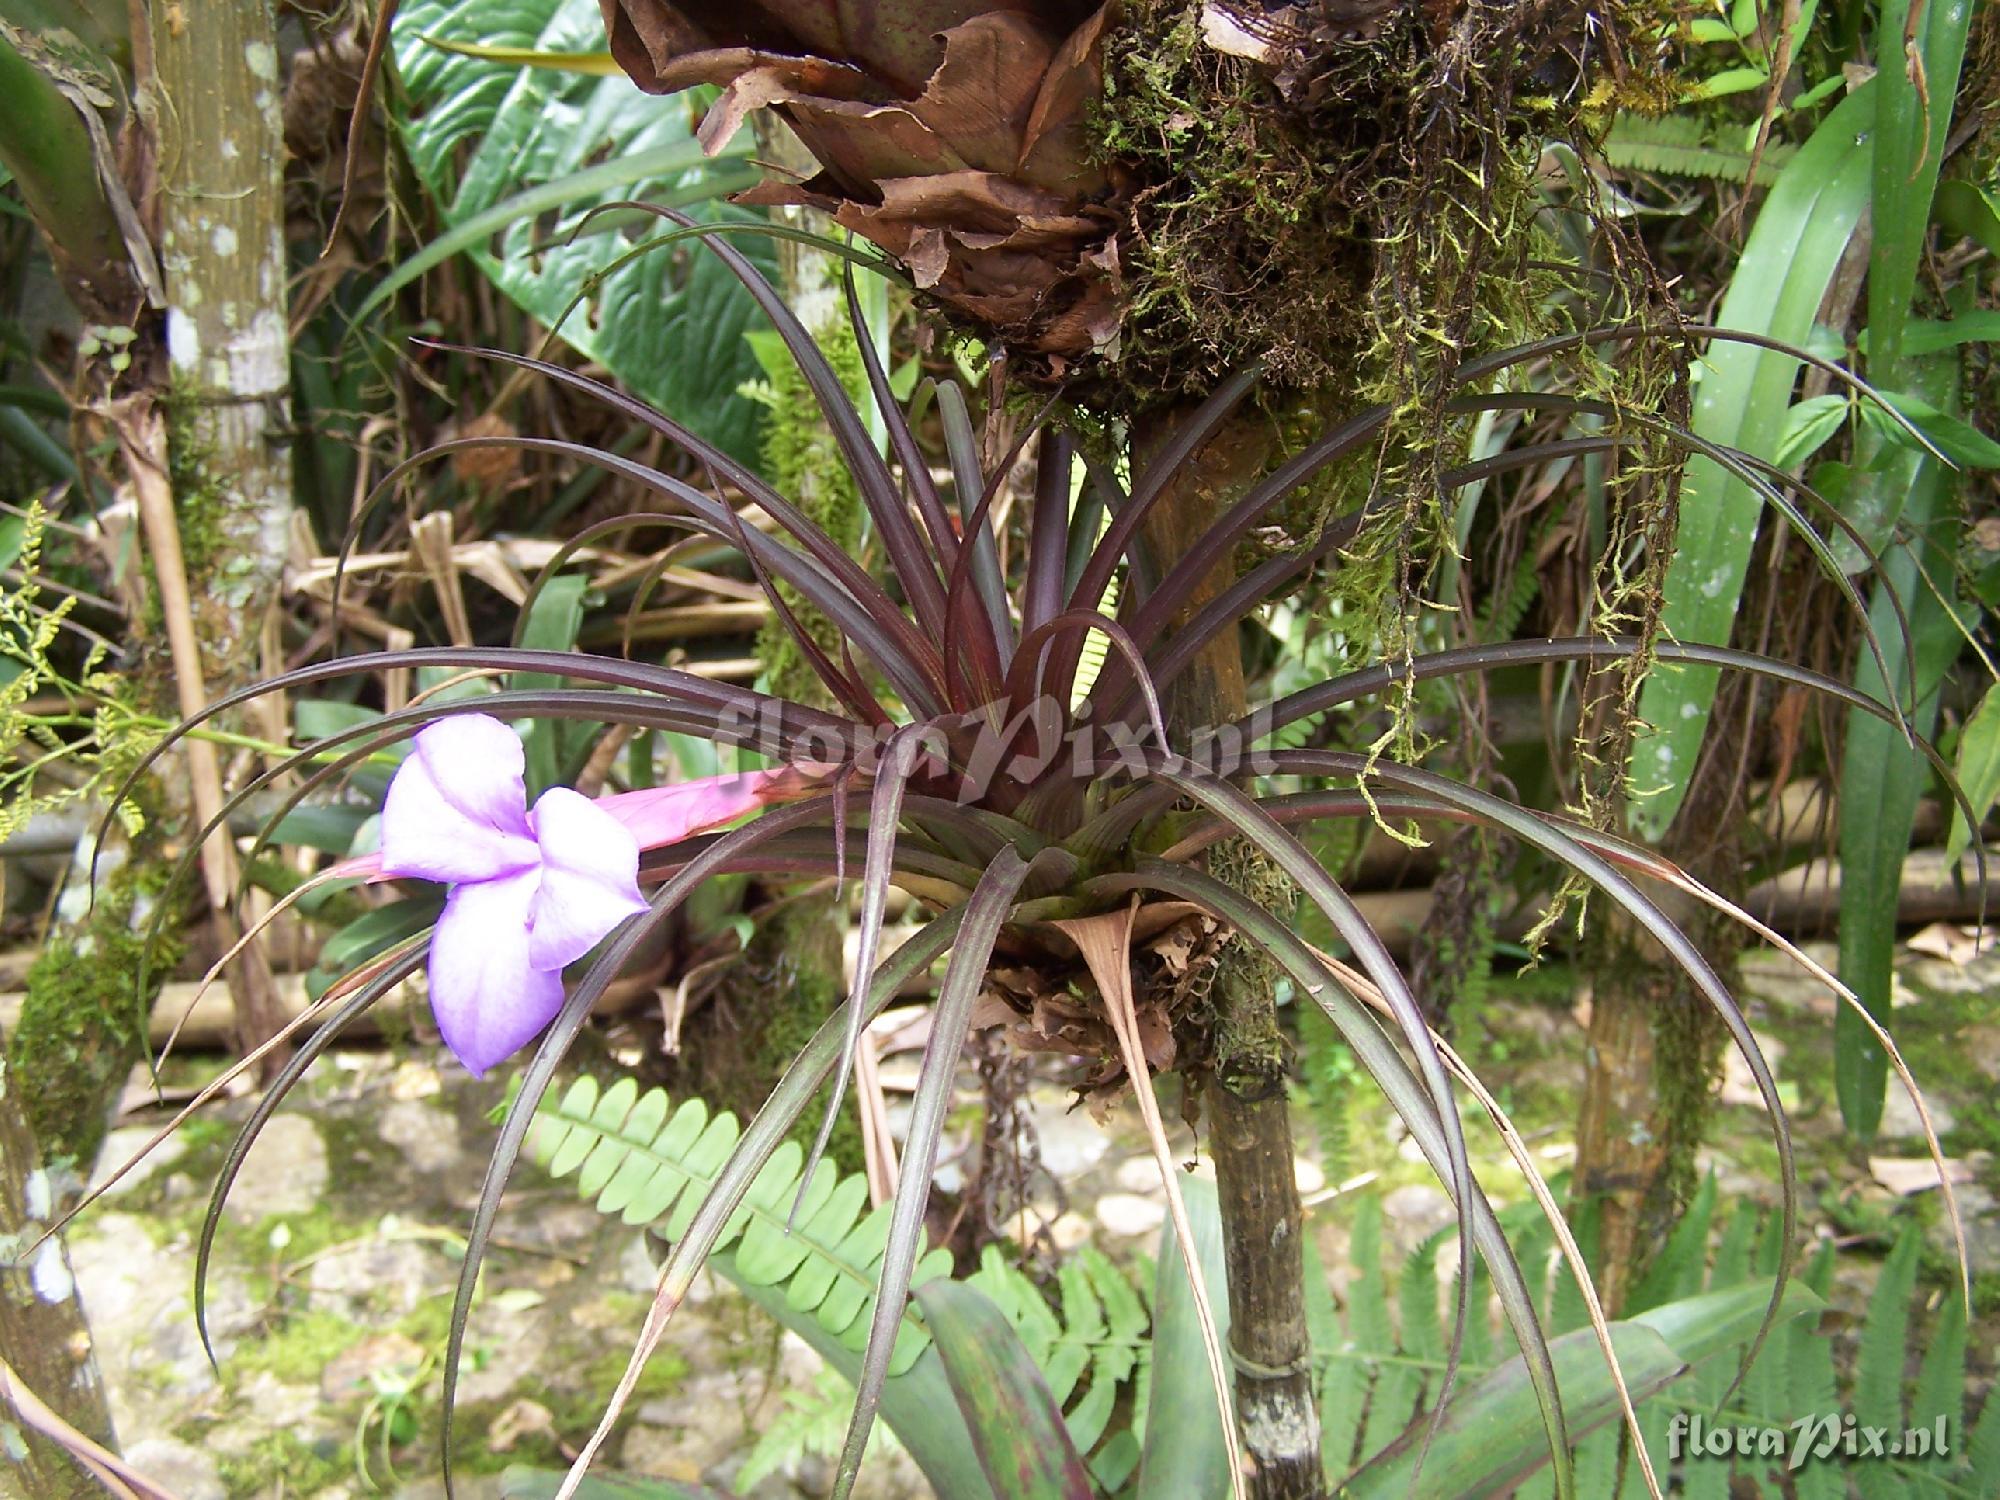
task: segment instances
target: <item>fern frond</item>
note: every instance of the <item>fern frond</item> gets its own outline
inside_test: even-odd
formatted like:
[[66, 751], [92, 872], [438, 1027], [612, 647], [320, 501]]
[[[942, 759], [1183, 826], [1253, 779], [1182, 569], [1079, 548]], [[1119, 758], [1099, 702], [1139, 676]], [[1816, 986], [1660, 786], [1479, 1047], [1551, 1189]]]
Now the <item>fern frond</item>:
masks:
[[[1050, 1393], [1063, 1408], [1068, 1432], [1079, 1453], [1088, 1455], [1092, 1474], [1107, 1491], [1115, 1491], [1129, 1477], [1139, 1458], [1139, 1433], [1111, 1430], [1121, 1392], [1132, 1391], [1141, 1397], [1151, 1358], [1151, 1317], [1140, 1295], [1128, 1277], [1093, 1247], [1080, 1248], [1058, 1271], [1059, 1316], [1031, 1280], [1007, 1260], [996, 1245], [983, 1250], [980, 1268], [967, 1278], [999, 1307], [1042, 1372]], [[1135, 1399], [1130, 1409], [1143, 1414], [1143, 1399]]]
[[1868, 1308], [1858, 1346], [1853, 1403], [1854, 1415], [1859, 1423], [1887, 1428], [1902, 1426], [1910, 1299], [1914, 1289], [1921, 1232], [1913, 1225], [1904, 1231], [1882, 1268]]
[[[740, 1125], [728, 1111], [711, 1114], [698, 1098], [674, 1108], [662, 1089], [640, 1094], [636, 1080], [623, 1078], [607, 1089], [588, 1076], [577, 1079], [559, 1101], [543, 1103], [528, 1139], [528, 1152], [554, 1177], [576, 1176], [579, 1195], [631, 1225], [646, 1225], [670, 1243], [684, 1233], [740, 1134]], [[866, 1184], [858, 1175], [844, 1179], [831, 1164], [822, 1161], [802, 1199], [798, 1190], [804, 1152], [790, 1141], [770, 1157], [720, 1238], [711, 1264], [719, 1273], [748, 1287], [784, 1287], [791, 1307], [814, 1314], [826, 1332], [852, 1351], [865, 1345], [889, 1223], [889, 1205], [865, 1214]], [[928, 1345], [929, 1337], [916, 1317], [907, 1314], [892, 1357], [891, 1373], [906, 1372]], [[940, 1246], [918, 1260], [913, 1286], [950, 1272], [951, 1254]]]
[[[1615, 120], [1603, 144], [1603, 156], [1612, 167], [1691, 179], [1725, 181], [1743, 184], [1749, 177], [1753, 157], [1748, 144], [1732, 145], [1710, 139], [1703, 121], [1687, 115], [1669, 115], [1653, 119], [1621, 113]], [[1790, 158], [1795, 148], [1778, 143], [1768, 143], [1757, 164], [1760, 177], [1768, 179]]]

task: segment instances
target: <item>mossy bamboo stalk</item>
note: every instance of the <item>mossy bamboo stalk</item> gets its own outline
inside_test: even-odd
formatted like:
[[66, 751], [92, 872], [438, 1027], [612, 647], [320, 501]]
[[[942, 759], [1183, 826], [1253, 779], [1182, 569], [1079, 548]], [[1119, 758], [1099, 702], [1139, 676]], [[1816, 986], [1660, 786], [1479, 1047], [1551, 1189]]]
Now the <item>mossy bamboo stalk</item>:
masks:
[[[1318, 1496], [1324, 1488], [1318, 1424], [1310, 1373], [1311, 1344], [1305, 1321], [1302, 1211], [1294, 1177], [1294, 1148], [1286, 1083], [1286, 1045], [1278, 1025], [1272, 971], [1239, 946], [1225, 949], [1215, 987], [1214, 1047], [1202, 1095], [1223, 1223], [1239, 1428], [1246, 1456], [1254, 1465], [1250, 1492], [1261, 1500]], [[1187, 551], [1220, 512], [1262, 473], [1270, 454], [1268, 429], [1254, 416], [1228, 423], [1169, 484], [1145, 529], [1154, 566], [1163, 569]], [[1240, 645], [1234, 633], [1224, 633], [1168, 689], [1164, 706], [1170, 731], [1179, 739], [1199, 729], [1239, 719], [1248, 708]], [[1248, 854], [1227, 844], [1210, 853], [1213, 874], [1240, 886], [1253, 872]], [[1135, 471], [1170, 426], [1144, 419], [1135, 425]], [[1193, 610], [1231, 582], [1234, 566], [1225, 562], [1188, 604]]]
[[[151, 104], [158, 154], [161, 251], [166, 280], [170, 385], [166, 402], [176, 541], [188, 567], [187, 621], [199, 646], [196, 661], [174, 652], [184, 713], [198, 707], [209, 689], [225, 690], [259, 677], [266, 622], [276, 602], [287, 552], [292, 502], [288, 423], [290, 366], [283, 211], [281, 86], [274, 16], [269, 0], [228, 0], [195, 12], [178, 5], [153, 7], [152, 39], [156, 72]], [[254, 944], [230, 975], [243, 1048], [261, 1043], [280, 1025], [266, 957]], [[211, 898], [228, 901], [218, 881], [231, 862], [226, 845], [207, 863]]]

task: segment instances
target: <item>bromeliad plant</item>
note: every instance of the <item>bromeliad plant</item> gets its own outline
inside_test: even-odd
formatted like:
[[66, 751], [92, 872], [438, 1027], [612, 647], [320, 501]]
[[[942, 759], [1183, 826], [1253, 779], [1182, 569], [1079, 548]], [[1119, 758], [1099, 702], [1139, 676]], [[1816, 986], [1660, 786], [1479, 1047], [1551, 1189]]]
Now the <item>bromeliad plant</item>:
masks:
[[[1175, 1065], [1212, 1090], [1218, 1018], [1157, 977], [1145, 945], [1167, 925], [1202, 914], [1278, 969], [1331, 1021], [1397, 1110], [1457, 1204], [1461, 1256], [1483, 1259], [1523, 1357], [1561, 1495], [1574, 1494], [1557, 1374], [1526, 1278], [1469, 1163], [1453, 1075], [1490, 1111], [1582, 1276], [1554, 1200], [1491, 1099], [1429, 1028], [1405, 977], [1354, 901], [1292, 831], [1325, 818], [1470, 823], [1503, 831], [1602, 893], [1651, 934], [1721, 1016], [1768, 1105], [1785, 1181], [1777, 1284], [1750, 1358], [1782, 1306], [1796, 1217], [1791, 1148], [1777, 1086], [1741, 1011], [1701, 954], [1639, 883], [1672, 886], [1760, 926], [1639, 846], [1377, 754], [1273, 747], [1282, 730], [1405, 684], [1510, 666], [1616, 663], [1643, 649], [1636, 639], [1579, 636], [1444, 650], [1351, 671], [1220, 723], [1170, 721], [1162, 705], [1234, 650], [1238, 623], [1351, 544], [1392, 496], [1328, 520], [1309, 541], [1234, 572], [1236, 554], [1280, 504], [1341, 459], [1382, 442], [1392, 411], [1375, 407], [1338, 424], [1189, 526], [1179, 487], [1255, 384], [1254, 372], [1230, 379], [1134, 464], [1129, 485], [1095, 454], [1073, 493], [1078, 439], [1044, 413], [987, 466], [956, 387], [934, 388], [951, 480], [941, 485], [866, 336], [857, 339], [888, 453], [818, 347], [750, 261], [717, 237], [705, 241], [774, 321], [853, 473], [888, 572], [879, 579], [752, 470], [672, 417], [575, 372], [513, 354], [490, 355], [598, 401], [707, 468], [714, 493], [614, 452], [543, 438], [459, 438], [427, 457], [503, 443], [601, 467], [662, 501], [661, 511], [600, 523], [572, 546], [617, 526], [676, 526], [739, 549], [837, 708], [831, 712], [646, 663], [524, 648], [439, 648], [348, 657], [285, 674], [257, 692], [406, 666], [518, 674], [501, 692], [412, 706], [308, 745], [239, 795], [297, 773], [289, 807], [387, 744], [418, 737], [385, 809], [382, 853], [329, 874], [439, 881], [451, 892], [430, 948], [431, 995], [449, 1044], [477, 1071], [542, 1033], [509, 1104], [469, 1235], [444, 1372], [447, 1421], [467, 1315], [499, 1202], [554, 1074], [606, 986], [703, 880], [727, 872], [859, 880], [854, 990], [786, 1072], [677, 1227], [654, 1306], [624, 1383], [577, 1467], [582, 1473], [705, 1257], [733, 1235], [774, 1154], [830, 1076], [834, 1101], [797, 1178], [800, 1216], [833, 1181], [820, 1153], [865, 1024], [907, 981], [945, 960], [891, 1213], [837, 1492], [851, 1486], [890, 1367], [922, 1244], [925, 1196], [967, 1031], [1035, 1004], [986, 983], [997, 952], [1078, 1018], [1072, 1050], [1102, 1052], [1101, 1082], [1127, 1077], [1151, 1129], [1177, 1230], [1191, 1237], [1148, 1081]], [[563, 788], [527, 787], [508, 721], [541, 717], [672, 731], [763, 753], [779, 764], [741, 778], [586, 800]], [[1308, 1370], [1262, 1369], [1254, 1354], [1237, 1362], [1234, 1418], [1264, 1493], [1310, 1492], [1321, 1484]], [[250, 1146], [289, 1088], [353, 1021], [425, 961], [423, 934], [371, 960], [308, 1013], [315, 1028], [255, 1110], [220, 1174], [197, 1273], [205, 1279], [216, 1214]], [[1669, 335], [1613, 327], [1467, 362], [1456, 371], [1459, 410], [1546, 409], [1551, 397], [1494, 395], [1512, 366], [1586, 347]], [[1350, 951], [1343, 962], [1306, 945], [1283, 911], [1206, 867], [1226, 839], [1236, 868], [1260, 859], [1322, 912]], [[1777, 676], [1900, 725], [1900, 713], [1831, 678], [1722, 648], [1657, 645], [1658, 659]], [[1291, 1239], [1229, 1266], [1232, 1300], [1255, 1281], [1299, 1287], [1299, 1242], [1286, 1149], [1269, 1190]], [[1631, 441], [1615, 428], [1502, 453], [1443, 474], [1446, 487]], [[1708, 444], [1703, 448], [1794, 524], [1804, 524], [1785, 477]], [[1018, 529], [994, 522], [1004, 478], [1032, 440], [1038, 476]], [[1462, 1292], [1437, 1401], [1411, 1437], [1420, 1463], [1433, 1425], [1446, 1419], [1470, 1301]], [[885, 956], [883, 918], [892, 886], [929, 908], [929, 920]], [[1197, 1276], [1208, 1367], [1225, 1408], [1232, 1380]], [[838, 660], [793, 613], [798, 597], [839, 627]], [[1224, 1219], [1266, 1188], [1230, 1182], [1222, 1171]], [[1237, 1307], [1237, 1350], [1267, 1308]], [[1587, 1295], [1599, 1347], [1617, 1364], [1608, 1325]], [[760, 510], [768, 531], [720, 497], [727, 486]], [[1308, 1467], [1274, 1484], [1304, 1435]], [[1109, 646], [1091, 670], [1088, 637]]]

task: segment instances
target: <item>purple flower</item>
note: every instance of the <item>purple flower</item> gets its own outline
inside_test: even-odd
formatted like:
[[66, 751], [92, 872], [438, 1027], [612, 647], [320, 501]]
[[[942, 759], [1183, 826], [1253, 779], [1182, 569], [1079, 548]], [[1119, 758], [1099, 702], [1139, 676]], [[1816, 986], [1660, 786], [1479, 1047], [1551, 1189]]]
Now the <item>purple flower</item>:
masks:
[[416, 735], [413, 752], [393, 779], [384, 805], [379, 874], [426, 879], [452, 887], [429, 952], [429, 987], [432, 1006], [446, 1045], [476, 1077], [527, 1044], [553, 1019], [563, 1003], [562, 968], [588, 952], [627, 917], [647, 909], [636, 883], [640, 842], [621, 819], [571, 788], [552, 788], [527, 808], [522, 743], [506, 725], [487, 715], [462, 715], [439, 720]]

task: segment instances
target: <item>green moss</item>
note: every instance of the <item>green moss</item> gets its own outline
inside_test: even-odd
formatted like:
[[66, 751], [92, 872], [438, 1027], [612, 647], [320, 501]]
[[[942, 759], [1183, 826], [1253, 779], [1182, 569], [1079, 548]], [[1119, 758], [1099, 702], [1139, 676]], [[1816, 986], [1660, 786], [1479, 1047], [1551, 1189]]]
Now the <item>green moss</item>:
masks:
[[212, 447], [202, 439], [193, 415], [198, 397], [190, 391], [171, 391], [167, 400], [169, 472], [183, 561], [191, 587], [198, 587], [214, 566], [230, 555], [225, 520], [229, 503], [225, 489], [211, 471]]
[[56, 934], [28, 972], [21, 1015], [8, 1049], [8, 1064], [21, 1089], [30, 1124], [48, 1159], [67, 1159], [88, 1171], [106, 1132], [106, 1111], [144, 1050], [147, 1023], [158, 988], [180, 953], [179, 937], [168, 936], [149, 954], [144, 929], [152, 896], [162, 882], [154, 876], [134, 876], [127, 867], [106, 881], [87, 920]]
[[1293, 388], [1326, 385], [1350, 362], [1361, 330], [1350, 312], [1369, 277], [1370, 256], [1353, 206], [1356, 136], [1289, 111], [1260, 68], [1215, 52], [1201, 40], [1201, 6], [1178, 0], [1140, 0], [1126, 7], [1120, 30], [1107, 46], [1103, 96], [1092, 123], [1102, 155], [1138, 178], [1133, 233], [1119, 242], [1129, 296], [1116, 387], [1145, 399], [1203, 391], [1225, 372], [1261, 356], [1273, 383]]
[[[732, 987], [753, 1023], [745, 1053], [746, 1083], [756, 1097], [743, 1101], [754, 1108], [804, 1049], [826, 1019], [845, 1002], [839, 912], [832, 893], [810, 893], [793, 897], [761, 925], [742, 961], [746, 985]], [[850, 1107], [838, 1115], [828, 1147], [829, 1157], [844, 1171], [861, 1171], [865, 1165], [858, 1116]], [[824, 1090], [803, 1111], [794, 1133], [808, 1145], [819, 1127], [830, 1093]]]
[[[628, 1364], [629, 1350], [620, 1346], [607, 1349], [581, 1369], [576, 1388], [559, 1392], [544, 1387], [536, 1396], [550, 1410], [557, 1433], [570, 1434], [592, 1430], [600, 1419]], [[671, 1350], [663, 1349], [654, 1353], [640, 1374], [626, 1408], [628, 1415], [636, 1412], [643, 1403], [677, 1391], [688, 1370], [688, 1364]]]
[[[769, 361], [767, 384], [760, 394], [770, 408], [765, 422], [762, 449], [764, 468], [778, 490], [790, 498], [842, 548], [851, 552], [859, 546], [864, 512], [857, 484], [795, 363], [788, 355]], [[765, 667], [765, 690], [781, 697], [815, 706], [831, 706], [825, 688], [783, 622], [774, 615], [760, 633], [758, 650]], [[846, 317], [835, 317], [815, 333], [816, 339], [852, 400], [864, 401], [867, 384], [859, 347]], [[808, 637], [836, 663], [841, 659], [842, 639], [834, 624], [787, 584], [780, 584], [778, 593]]]
[[330, 1362], [368, 1337], [371, 1330], [348, 1319], [326, 1311], [309, 1308], [286, 1317], [260, 1338], [245, 1339], [231, 1360], [231, 1378], [238, 1382], [245, 1376], [265, 1372], [289, 1384], [316, 1384]]
[[[1242, 938], [1231, 938], [1218, 954], [1215, 980], [1211, 1070], [1224, 1087], [1245, 1098], [1265, 1097], [1283, 1087], [1291, 1053], [1275, 1007], [1277, 966], [1261, 948]], [[1208, 854], [1209, 873], [1272, 913], [1282, 915], [1296, 910], [1299, 898], [1295, 885], [1265, 856], [1246, 840], [1232, 839], [1213, 845]]]
[[219, 1456], [217, 1466], [224, 1491], [233, 1496], [277, 1494], [310, 1495], [355, 1477], [352, 1447], [328, 1438], [309, 1443], [292, 1431], [278, 1431], [267, 1436], [240, 1453]]

